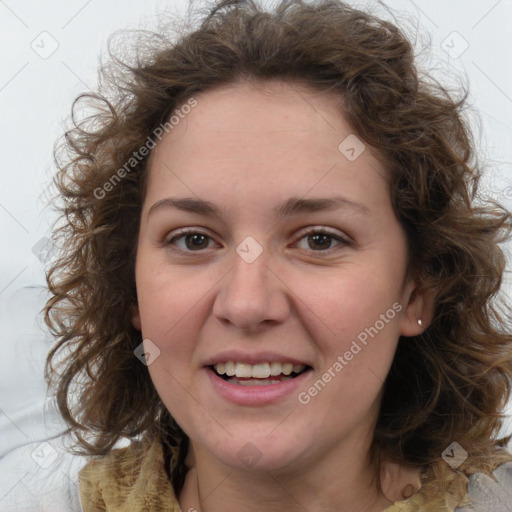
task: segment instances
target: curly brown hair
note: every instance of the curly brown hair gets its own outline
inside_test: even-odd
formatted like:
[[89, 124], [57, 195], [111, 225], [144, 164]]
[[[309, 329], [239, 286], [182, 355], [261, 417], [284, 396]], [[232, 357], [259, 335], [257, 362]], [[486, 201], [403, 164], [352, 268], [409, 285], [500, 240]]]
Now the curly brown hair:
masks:
[[[375, 148], [388, 169], [393, 208], [408, 238], [410, 268], [425, 286], [436, 290], [434, 317], [428, 328], [412, 342], [401, 338], [385, 385], [372, 453], [377, 464], [387, 460], [434, 468], [446, 446], [455, 439], [471, 456], [458, 468], [467, 474], [489, 470], [511, 458], [498, 438], [510, 392], [512, 369], [512, 342], [510, 323], [499, 292], [506, 261], [500, 244], [510, 236], [511, 213], [494, 201], [480, 197], [477, 192], [482, 167], [476, 159], [473, 138], [463, 115], [468, 93], [457, 99], [436, 81], [418, 73], [411, 44], [398, 26], [334, 0], [311, 3], [283, 0], [271, 13], [252, 1], [224, 0], [215, 6], [196, 29], [175, 39], [145, 33], [136, 42], [136, 57], [131, 64], [110, 53], [110, 63], [102, 68], [100, 90], [77, 97], [72, 116], [73, 126], [56, 152], [58, 197], [64, 223], [54, 232], [55, 242], [63, 245], [63, 252], [46, 275], [51, 296], [45, 307], [45, 320], [58, 341], [47, 359], [47, 379], [57, 382], [57, 404], [84, 453], [100, 455], [109, 452], [121, 437], [161, 436], [171, 445], [186, 448], [188, 439], [163, 406], [146, 369], [134, 356], [134, 350], [142, 341], [141, 333], [132, 326], [131, 315], [137, 300], [134, 268], [140, 215], [146, 187], [148, 154], [137, 159], [133, 157], [178, 108], [197, 93], [246, 78], [260, 81], [279, 77], [320, 90], [336, 92], [343, 100], [343, 113], [359, 137]], [[185, 471], [182, 457], [172, 464], [171, 479], [180, 489]], [[79, 105], [94, 109], [88, 119], [75, 119]]]

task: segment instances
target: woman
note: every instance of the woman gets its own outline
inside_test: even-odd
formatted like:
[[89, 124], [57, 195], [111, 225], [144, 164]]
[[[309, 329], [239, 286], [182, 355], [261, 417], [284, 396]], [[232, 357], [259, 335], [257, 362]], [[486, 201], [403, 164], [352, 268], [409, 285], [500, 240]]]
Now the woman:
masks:
[[[64, 348], [68, 351], [57, 378], [59, 407], [86, 454], [101, 455], [81, 472], [83, 510], [271, 510], [346, 511], [452, 510], [471, 505], [467, 479], [505, 470], [512, 457], [497, 437], [510, 388], [512, 341], [496, 298], [506, 260], [499, 246], [509, 235], [511, 214], [497, 204], [474, 203], [480, 171], [462, 114], [463, 100], [453, 100], [442, 87], [418, 78], [410, 44], [396, 26], [333, 0], [313, 5], [285, 0], [270, 14], [251, 2], [221, 1], [196, 30], [174, 43], [160, 39], [130, 67], [116, 60], [104, 73], [117, 95], [91, 96], [98, 113], [67, 134], [68, 159], [61, 162], [59, 187], [67, 222], [56, 234], [66, 241], [66, 251], [47, 277], [52, 296], [46, 307], [46, 319], [60, 341], [48, 357], [49, 368]], [[477, 496], [473, 509], [491, 504], [494, 497]], [[112, 449], [123, 436], [134, 441], [123, 450]], [[80, 394], [77, 405], [68, 404], [72, 391]]]

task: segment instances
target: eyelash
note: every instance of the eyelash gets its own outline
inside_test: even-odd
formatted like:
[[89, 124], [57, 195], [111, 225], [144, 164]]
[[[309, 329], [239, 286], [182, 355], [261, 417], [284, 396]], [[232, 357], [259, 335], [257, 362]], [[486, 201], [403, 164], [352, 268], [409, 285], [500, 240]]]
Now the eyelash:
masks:
[[[348, 237], [342, 237], [339, 233], [335, 233], [330, 229], [326, 227], [311, 227], [302, 232], [301, 237], [296, 241], [299, 241], [309, 236], [318, 234], [325, 235], [329, 238], [338, 242], [339, 242], [339, 246], [331, 247], [325, 250], [300, 249], [317, 253], [330, 253], [337, 248], [350, 246], [352, 242]], [[178, 231], [172, 238], [164, 242], [164, 245], [174, 252], [190, 254], [195, 253], [201, 254], [205, 249], [200, 249], [196, 251], [183, 249], [179, 248], [174, 245], [176, 241], [189, 235], [202, 235], [213, 240], [211, 236], [204, 232], [194, 228], [184, 228]]]

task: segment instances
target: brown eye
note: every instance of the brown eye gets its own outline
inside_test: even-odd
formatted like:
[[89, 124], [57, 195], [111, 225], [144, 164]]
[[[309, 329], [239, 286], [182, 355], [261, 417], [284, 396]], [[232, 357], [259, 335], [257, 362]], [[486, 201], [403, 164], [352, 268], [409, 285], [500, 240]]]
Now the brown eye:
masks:
[[320, 249], [322, 250], [330, 248], [333, 240], [333, 237], [327, 234], [322, 233], [318, 234], [311, 235], [307, 236], [309, 248], [314, 249]]
[[177, 250], [185, 252], [197, 252], [201, 250], [209, 248], [209, 243], [214, 241], [211, 237], [204, 233], [197, 231], [188, 230], [171, 238], [165, 245]]
[[197, 233], [199, 234], [186, 235], [184, 238], [185, 240], [185, 244], [187, 248], [192, 250], [197, 249], [205, 249], [208, 245], [208, 237], [205, 235]]
[[324, 229], [315, 228], [308, 231], [300, 238], [299, 243], [306, 239], [306, 247], [297, 245], [301, 249], [311, 250], [315, 252], [326, 252], [330, 249], [334, 249], [339, 246], [345, 246], [350, 245], [350, 241], [337, 233], [335, 234]]

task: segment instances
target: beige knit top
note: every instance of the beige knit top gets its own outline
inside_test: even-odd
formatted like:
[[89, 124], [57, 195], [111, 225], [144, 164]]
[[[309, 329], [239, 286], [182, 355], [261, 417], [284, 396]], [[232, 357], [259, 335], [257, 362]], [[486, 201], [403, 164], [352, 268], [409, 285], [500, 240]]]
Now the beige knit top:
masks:
[[[91, 460], [81, 471], [79, 476], [81, 500], [84, 512], [182, 512], [174, 491], [165, 471], [162, 445], [156, 441], [150, 444], [139, 442], [125, 448], [114, 450], [106, 457]], [[436, 482], [425, 483], [418, 492], [406, 500], [396, 502], [385, 510], [385, 512], [444, 512], [481, 510], [477, 508], [456, 508], [467, 503], [467, 478], [461, 473], [455, 471], [450, 473], [451, 480], [445, 488], [445, 492], [436, 492]], [[496, 509], [485, 509], [490, 512]]]

